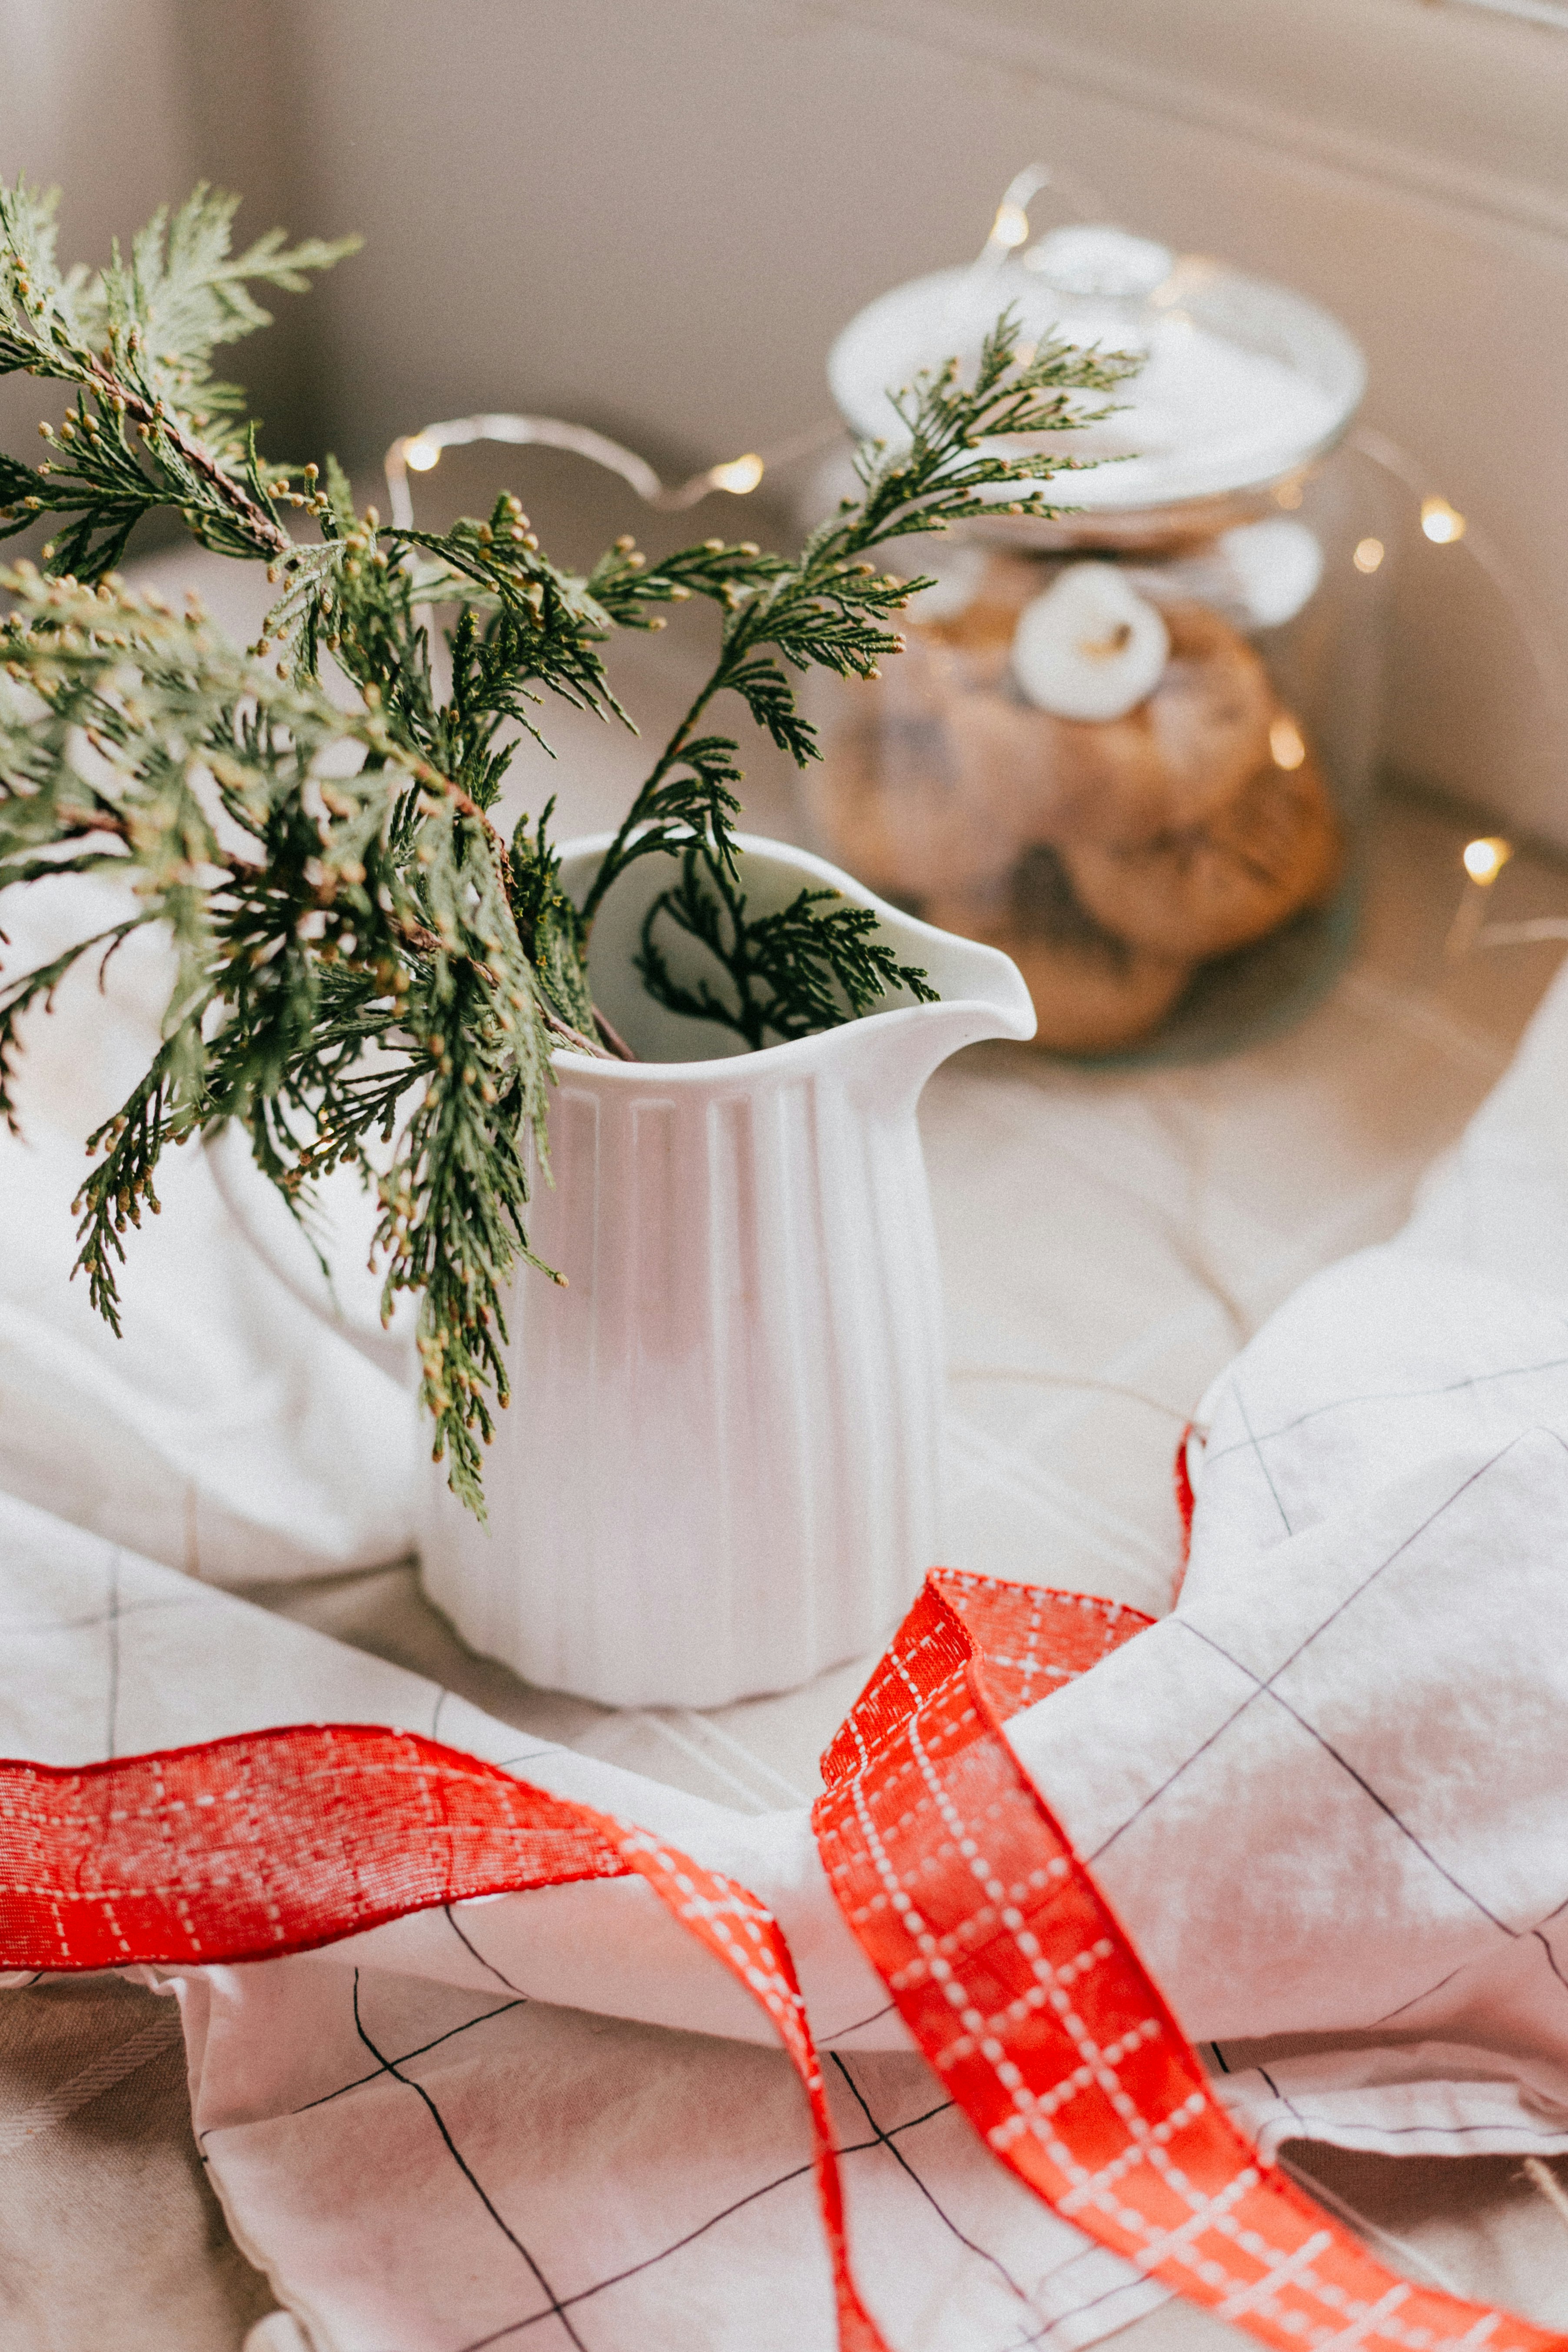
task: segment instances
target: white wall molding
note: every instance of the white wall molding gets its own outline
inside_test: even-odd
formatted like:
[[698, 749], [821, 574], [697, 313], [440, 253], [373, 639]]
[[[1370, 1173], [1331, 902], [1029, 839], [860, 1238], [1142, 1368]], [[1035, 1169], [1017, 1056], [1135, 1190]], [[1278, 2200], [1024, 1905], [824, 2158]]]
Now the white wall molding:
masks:
[[1563, 33], [1568, 33], [1568, 5], [1561, 5], [1561, 0], [1447, 0], [1447, 5], [1472, 7], [1543, 26]]
[[[1038, 14], [1029, 26], [1007, 22], [1004, 15], [944, 0], [808, 0], [795, 12], [803, 18], [832, 18], [944, 55], [1023, 72], [1040, 83], [1079, 91], [1224, 136], [1271, 155], [1287, 154], [1346, 176], [1398, 190], [1447, 213], [1491, 216], [1514, 227], [1568, 243], [1568, 192], [1405, 143], [1392, 130], [1386, 138], [1278, 101], [1164, 70], [1065, 37]], [[1181, 19], [1195, 61], [1201, 62], [1218, 47], [1233, 19], [1235, 0], [1184, 0]], [[1568, 42], [1549, 65], [1568, 97]], [[1504, 38], [1529, 44], [1542, 37], [1517, 26], [1497, 28]], [[1568, 113], [1564, 110], [1563, 148], [1568, 164]], [[778, 0], [751, 0], [776, 15]]]

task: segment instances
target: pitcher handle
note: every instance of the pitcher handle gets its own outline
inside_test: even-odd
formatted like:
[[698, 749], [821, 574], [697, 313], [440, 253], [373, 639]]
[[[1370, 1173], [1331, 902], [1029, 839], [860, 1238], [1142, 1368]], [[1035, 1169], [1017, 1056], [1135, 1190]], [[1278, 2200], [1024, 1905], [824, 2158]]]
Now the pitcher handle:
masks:
[[244, 1130], [231, 1123], [203, 1139], [204, 1155], [223, 1205], [248, 1246], [297, 1302], [373, 1365], [407, 1390], [415, 1385], [412, 1339], [413, 1301], [390, 1328], [349, 1315], [305, 1234], [273, 1187], [256, 1171]]

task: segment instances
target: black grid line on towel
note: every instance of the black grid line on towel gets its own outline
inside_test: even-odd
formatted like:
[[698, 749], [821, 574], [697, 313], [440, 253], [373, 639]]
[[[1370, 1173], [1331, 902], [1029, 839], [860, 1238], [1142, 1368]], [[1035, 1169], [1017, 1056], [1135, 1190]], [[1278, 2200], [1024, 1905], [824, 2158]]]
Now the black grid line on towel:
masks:
[[[1485, 1463], [1468, 1473], [1458, 1486], [1372, 1568], [1351, 1592], [1341, 1597], [1312, 1629], [1267, 1676], [1258, 1676], [1235, 1660], [1229, 1662], [1256, 1685], [1220, 1726], [1178, 1763], [1085, 1858], [1089, 1865], [1097, 1863], [1153, 1805], [1264, 1696], [1274, 1696], [1272, 1685], [1407, 1552], [1510, 1452], [1519, 1440], [1511, 1439]], [[1195, 1627], [1178, 1612], [1164, 1622], [1173, 1628], [1194, 1633]], [[1397, 1820], [1391, 1808], [1379, 1798], [1383, 1810]], [[1218, 1643], [1207, 1644], [1222, 1656]], [[1472, 1896], [1479, 1910], [1487, 1908]]]
[[353, 2012], [355, 2030], [368, 2051], [392, 2078], [416, 2093], [425, 2105], [454, 2165], [501, 2235], [505, 2237], [523, 2261], [549, 2304], [549, 2311], [538, 2316], [556, 2316], [576, 2352], [588, 2352], [534, 2254], [505, 2219], [460, 2151], [437, 2104], [426, 2087], [401, 2071], [396, 2062], [387, 2058], [378, 2048], [363, 2022], [359, 1999], [360, 1970], [355, 1967], [352, 1990]]
[[1205, 1452], [1205, 1468], [1236, 1454], [1259, 1449], [1324, 1416], [1350, 1408], [1387, 1403], [1415, 1402], [1461, 1393], [1499, 1381], [1568, 1370], [1568, 1355], [1531, 1364], [1510, 1366], [1421, 1389], [1381, 1391], [1328, 1400], [1259, 1434], [1254, 1431], [1237, 1381], [1229, 1384], [1248, 1436]]

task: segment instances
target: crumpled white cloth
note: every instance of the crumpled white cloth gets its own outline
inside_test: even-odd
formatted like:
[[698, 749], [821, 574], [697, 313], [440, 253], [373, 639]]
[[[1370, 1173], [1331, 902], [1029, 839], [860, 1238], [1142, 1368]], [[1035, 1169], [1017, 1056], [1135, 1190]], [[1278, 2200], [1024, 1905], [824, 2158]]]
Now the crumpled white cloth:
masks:
[[[1296, 2135], [1401, 2153], [1568, 2150], [1568, 1849], [1562, 1837], [1568, 1673], [1568, 976], [1546, 999], [1514, 1066], [1397, 1241], [1310, 1281], [1243, 1352], [1203, 1404], [1192, 1565], [1172, 1615], [1010, 1726], [1010, 1737], [1194, 2039], [1211, 2047], [1218, 2090], [1267, 2149]], [[1155, 2298], [1006, 2182], [944, 2106], [836, 1911], [800, 1812], [745, 1818], [568, 1751], [540, 1748], [408, 1677], [129, 1555], [164, 1487], [195, 1492], [200, 1568], [237, 1577], [383, 1558], [402, 1546], [404, 1399], [238, 1253], [202, 1166], [132, 1274], [154, 1334], [129, 1361], [85, 1319], [58, 1316], [65, 1146], [57, 1170], [0, 1158], [0, 1196], [35, 1217], [37, 1255], [5, 1266], [0, 1482], [34, 1493], [51, 1481], [108, 1543], [11, 1503], [0, 1521], [6, 1633], [4, 1746], [62, 1762], [320, 1715], [406, 1722], [659, 1831], [772, 1903], [793, 1941], [818, 2037], [837, 2051], [841, 2126], [868, 2139], [850, 2168], [851, 2230], [872, 2303], [900, 2345], [988, 2346], [1026, 2304], [1047, 2336], [1088, 2343]], [[637, 1885], [613, 1883], [506, 1898], [395, 1924], [319, 1957], [182, 1975], [196, 2125], [237, 2235], [331, 2352], [416, 2352], [531, 2333], [547, 2342], [827, 2344], [800, 2116], [756, 2011]], [[132, 1046], [90, 1004], [57, 1034], [58, 1135], [79, 1123], [87, 1047], [100, 1088]], [[130, 1482], [82, 1507], [55, 1407], [85, 1415], [105, 1396]], [[235, 1361], [256, 1367], [255, 1411], [201, 1433], [204, 1391], [232, 1396]], [[576, 2309], [599, 2314], [600, 2336], [578, 2338]]]
[[1170, 1617], [1010, 1727], [1016, 1744], [1194, 2041], [1211, 2045], [1219, 2093], [1267, 2153], [1298, 2136], [1396, 2154], [1557, 2153], [1568, 2147], [1568, 971], [1544, 999], [1510, 1067], [1447, 1160], [1430, 1173], [1404, 1234], [1314, 1276], [1268, 1321], [1197, 1408], [1205, 1436], [1189, 1451], [1196, 1495], [1191, 1567]]
[[[112, 960], [100, 991], [93, 958], [60, 987], [53, 1012], [30, 1017], [18, 1088], [22, 1133], [0, 1140], [0, 1490], [26, 1497], [152, 1558], [222, 1584], [268, 1582], [379, 1564], [412, 1548], [413, 1408], [400, 1385], [310, 1315], [237, 1234], [205, 1153], [191, 1146], [167, 1156], [157, 1181], [163, 1213], [126, 1236], [121, 1339], [90, 1307], [84, 1279], [68, 1280], [77, 1248], [71, 1204], [87, 1170], [84, 1138], [123, 1100], [155, 1050], [170, 977], [165, 953], [151, 935], [138, 935]], [[110, 883], [68, 877], [0, 894], [0, 967], [7, 975], [32, 968], [121, 916], [127, 900]]]

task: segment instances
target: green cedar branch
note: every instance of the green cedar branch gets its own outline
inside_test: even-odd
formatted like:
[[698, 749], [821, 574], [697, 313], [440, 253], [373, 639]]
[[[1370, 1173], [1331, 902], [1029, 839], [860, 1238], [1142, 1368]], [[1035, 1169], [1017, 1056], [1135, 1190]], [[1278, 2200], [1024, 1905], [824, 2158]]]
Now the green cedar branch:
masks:
[[[111, 1323], [126, 1229], [155, 1209], [162, 1152], [234, 1118], [247, 1129], [256, 1161], [304, 1217], [315, 1177], [348, 1165], [374, 1191], [385, 1312], [403, 1290], [416, 1292], [424, 1395], [455, 1491], [481, 1509], [479, 1461], [506, 1392], [504, 1295], [527, 1245], [530, 1173], [544, 1168], [552, 1050], [626, 1052], [592, 1003], [587, 956], [594, 916], [619, 873], [655, 850], [678, 855], [682, 877], [644, 925], [644, 984], [676, 1009], [724, 1022], [752, 1045], [801, 1036], [930, 985], [877, 939], [871, 913], [809, 889], [773, 916], [751, 915], [735, 860], [739, 746], [710, 716], [725, 693], [797, 761], [816, 756], [790, 676], [815, 667], [868, 679], [900, 643], [891, 623], [915, 588], [868, 560], [879, 543], [993, 510], [1044, 514], [1045, 436], [1088, 417], [1083, 397], [1110, 390], [1128, 363], [1053, 346], [1026, 353], [1004, 320], [967, 382], [955, 366], [900, 398], [900, 446], [861, 453], [861, 491], [792, 559], [714, 537], [653, 562], [623, 538], [583, 577], [552, 564], [515, 497], [443, 532], [384, 530], [374, 509], [358, 515], [341, 468], [265, 463], [239, 394], [213, 374], [213, 352], [265, 321], [254, 286], [296, 289], [353, 247], [267, 237], [232, 255], [233, 199], [201, 189], [96, 278], [55, 263], [53, 201], [21, 184], [0, 191], [0, 367], [66, 384], [73, 400], [37, 467], [0, 456], [0, 536], [58, 517], [45, 566], [0, 572], [16, 607], [0, 637], [0, 889], [74, 876], [118, 886], [125, 911], [37, 971], [0, 979], [0, 1115], [13, 1120], [21, 1030], [79, 966], [100, 970], [145, 929], [171, 958], [162, 1038], [136, 1087], [95, 1139], [80, 1201], [79, 1265]], [[719, 608], [721, 643], [711, 674], [638, 792], [580, 908], [563, 889], [547, 809], [503, 839], [493, 817], [515, 751], [547, 697], [621, 721], [604, 653], [618, 629], [656, 629], [692, 597]], [[138, 520], [167, 505], [206, 548], [265, 564], [279, 593], [257, 646], [239, 653], [204, 619], [128, 593], [114, 569]], [[713, 981], [676, 977], [664, 949], [671, 926], [713, 962]], [[442, 614], [451, 683], [437, 690], [431, 644]], [[295, 539], [290, 509], [320, 535]]]
[[[741, 559], [717, 593], [726, 611], [720, 654], [712, 672], [670, 739], [607, 851], [584, 909], [589, 922], [619, 874], [638, 856], [679, 847], [686, 832], [704, 841], [718, 866], [731, 869], [732, 772], [722, 774], [719, 763], [738, 747], [698, 731], [710, 703], [726, 690], [737, 694], [753, 721], [803, 767], [819, 755], [814, 731], [797, 708], [788, 673], [816, 667], [870, 681], [879, 676], [879, 662], [901, 649], [901, 638], [887, 623], [928, 580], [903, 581], [868, 560], [869, 551], [900, 537], [940, 531], [985, 515], [1051, 517], [1040, 484], [1078, 461], [1019, 444], [1098, 419], [1110, 411], [1083, 406], [1081, 394], [1110, 392], [1133, 370], [1133, 361], [1048, 341], [1024, 354], [1017, 318], [1008, 312], [986, 338], [970, 383], [956, 362], [923, 375], [893, 403], [908, 438], [897, 450], [879, 443], [862, 448], [855, 461], [863, 493], [812, 534], [795, 562], [761, 557], [750, 544], [732, 551]], [[731, 552], [711, 541], [704, 551], [718, 559]]]
[[[720, 1024], [738, 1034], [753, 1052], [772, 1042], [787, 1043], [864, 1014], [890, 992], [905, 990], [918, 1003], [938, 1001], [923, 969], [900, 963], [879, 933], [876, 910], [852, 904], [829, 887], [803, 888], [784, 908], [753, 918], [732, 870], [696, 843], [682, 856], [680, 880], [654, 901], [642, 921], [637, 967], [649, 994], [675, 1013]], [[678, 979], [656, 932], [662, 919], [707, 950], [731, 985], [721, 993], [700, 973], [692, 986]]]
[[63, 276], [55, 261], [55, 198], [19, 184], [0, 190], [0, 373], [24, 371], [78, 388], [75, 404], [58, 428], [41, 427], [51, 454], [35, 469], [8, 457], [0, 467], [0, 537], [12, 536], [46, 513], [70, 518], [45, 558], [55, 573], [92, 581], [113, 569], [138, 519], [160, 507], [174, 507], [202, 542], [226, 553], [273, 558], [291, 545], [278, 516], [280, 498], [307, 502], [289, 488], [288, 470], [262, 467], [238, 391], [212, 375], [214, 349], [269, 322], [249, 289], [253, 281], [293, 290], [358, 247], [358, 238], [288, 246], [275, 230], [237, 257], [229, 250], [237, 200], [200, 186], [172, 218], [163, 211], [134, 238], [131, 258], [92, 277], [79, 269]]
[[0, 1112], [13, 1121], [21, 1024], [81, 961], [155, 923], [175, 951], [163, 1039], [147, 1074], [90, 1145], [95, 1156], [79, 1199], [80, 1260], [95, 1306], [117, 1325], [117, 1276], [126, 1229], [157, 1208], [156, 1171], [163, 1150], [233, 1118], [247, 1128], [258, 1160], [289, 1198], [330, 1167], [351, 1163], [379, 1192], [385, 1312], [405, 1288], [422, 1294], [418, 1330], [426, 1399], [455, 1489], [478, 1507], [479, 1450], [493, 1426], [489, 1399], [505, 1402], [503, 1293], [526, 1244], [529, 1154], [544, 1155], [552, 1026], [512, 914], [499, 837], [469, 796], [398, 744], [374, 702], [351, 711], [226, 644], [195, 606], [183, 617], [122, 589], [51, 583], [21, 565], [0, 575], [16, 607], [0, 638], [0, 888], [68, 872], [132, 886], [132, 914], [39, 971], [0, 982]]

